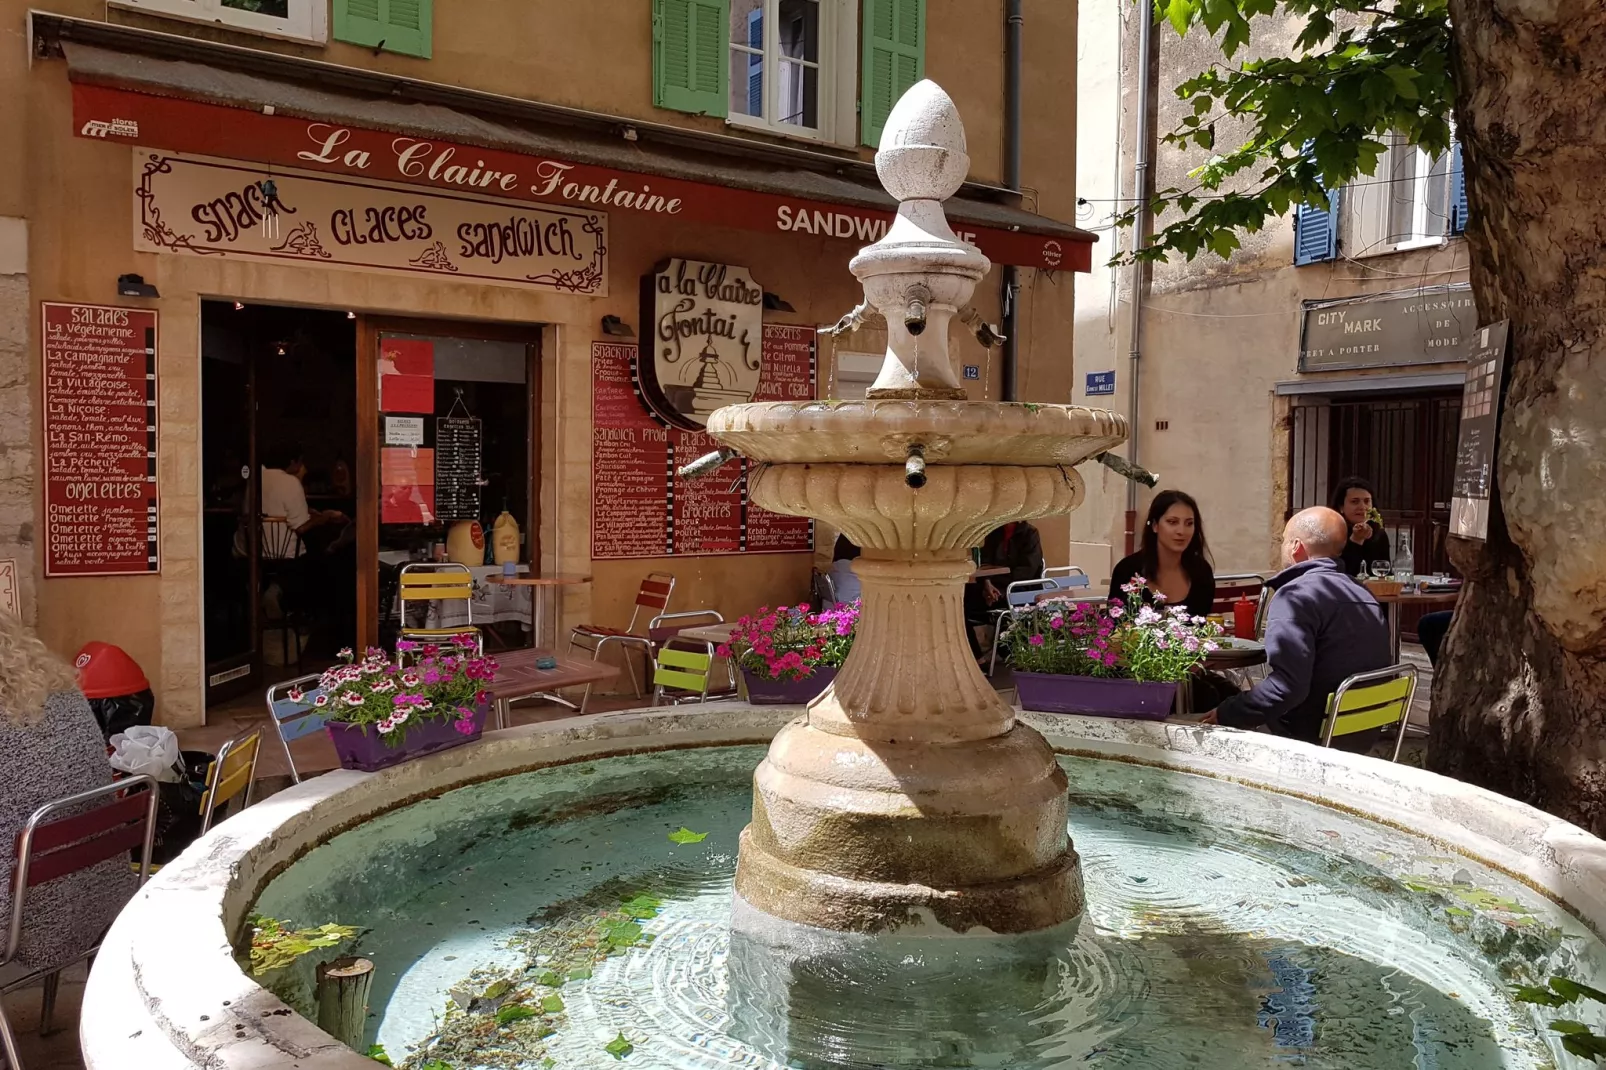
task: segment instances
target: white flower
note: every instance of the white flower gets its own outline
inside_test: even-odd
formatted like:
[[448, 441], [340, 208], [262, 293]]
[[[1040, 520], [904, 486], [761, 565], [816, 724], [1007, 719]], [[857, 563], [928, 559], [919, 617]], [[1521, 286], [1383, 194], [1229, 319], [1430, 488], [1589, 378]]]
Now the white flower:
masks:
[[1220, 648], [1215, 642], [1207, 641], [1203, 643], [1202, 648], [1206, 653], [1211, 653], [1216, 651]]
[[1136, 618], [1137, 625], [1143, 626], [1155, 624], [1161, 620], [1161, 615], [1150, 606], [1143, 606], [1139, 611]]
[[406, 722], [410, 715], [405, 708], [395, 710], [388, 719], [389, 723], [393, 726], [398, 726]]
[[347, 705], [351, 707], [357, 707], [363, 705], [365, 700], [360, 694], [350, 691], [342, 692], [342, 700]]
[[323, 708], [327, 706], [330, 700], [328, 694], [320, 694], [314, 699], [313, 704], [315, 708]]

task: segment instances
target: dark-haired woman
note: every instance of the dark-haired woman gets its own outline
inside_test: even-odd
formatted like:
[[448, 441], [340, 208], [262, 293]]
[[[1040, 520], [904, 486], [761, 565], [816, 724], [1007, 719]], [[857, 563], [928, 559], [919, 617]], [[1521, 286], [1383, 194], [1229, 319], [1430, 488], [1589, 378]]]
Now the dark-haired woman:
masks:
[[1197, 502], [1189, 495], [1177, 490], [1166, 490], [1156, 496], [1150, 506], [1139, 551], [1121, 560], [1114, 569], [1109, 601], [1125, 603], [1127, 597], [1122, 588], [1139, 574], [1146, 580], [1144, 602], [1153, 602], [1158, 594], [1167, 606], [1185, 605], [1191, 615], [1204, 616], [1209, 614], [1215, 597], [1215, 578]]
[[1381, 525], [1370, 518], [1374, 510], [1374, 490], [1367, 481], [1358, 477], [1348, 477], [1337, 483], [1332, 498], [1332, 508], [1343, 516], [1350, 529], [1350, 534], [1341, 556], [1344, 571], [1351, 576], [1363, 575], [1374, 562], [1389, 563], [1392, 554], [1389, 536]]

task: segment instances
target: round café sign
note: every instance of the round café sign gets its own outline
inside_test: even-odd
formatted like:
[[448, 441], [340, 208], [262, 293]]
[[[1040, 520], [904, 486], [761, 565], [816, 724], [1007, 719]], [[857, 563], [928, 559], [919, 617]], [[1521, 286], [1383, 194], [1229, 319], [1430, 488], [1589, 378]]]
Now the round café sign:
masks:
[[710, 414], [720, 407], [752, 401], [760, 379], [763, 291], [745, 268], [676, 258], [667, 262], [644, 281], [643, 341], [638, 373], [644, 399], [657, 415], [673, 426], [688, 430], [701, 430]]

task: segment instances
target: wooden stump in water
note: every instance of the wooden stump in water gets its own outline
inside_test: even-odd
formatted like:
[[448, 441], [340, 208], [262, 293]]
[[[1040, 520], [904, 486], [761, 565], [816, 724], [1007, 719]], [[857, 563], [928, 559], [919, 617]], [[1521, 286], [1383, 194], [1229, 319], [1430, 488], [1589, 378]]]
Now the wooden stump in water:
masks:
[[316, 997], [318, 1008], [318, 1027], [355, 1050], [362, 1050], [369, 992], [372, 984], [374, 971], [372, 962], [362, 958], [343, 957], [331, 962], [320, 963], [317, 969]]

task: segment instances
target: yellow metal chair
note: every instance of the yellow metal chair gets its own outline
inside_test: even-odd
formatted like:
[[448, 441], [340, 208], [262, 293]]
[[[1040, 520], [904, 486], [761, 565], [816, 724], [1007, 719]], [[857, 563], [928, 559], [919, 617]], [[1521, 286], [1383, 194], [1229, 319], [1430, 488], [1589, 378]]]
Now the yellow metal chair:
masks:
[[1398, 664], [1387, 668], [1354, 675], [1343, 681], [1329, 699], [1323, 733], [1323, 746], [1330, 747], [1335, 737], [1396, 725], [1396, 743], [1391, 761], [1397, 762], [1402, 748], [1417, 683], [1417, 673], [1414, 665]]
[[210, 828], [216, 812], [243, 794], [240, 809], [249, 806], [261, 741], [261, 732], [254, 732], [246, 736], [226, 743], [208, 768], [200, 809], [202, 814], [201, 835], [205, 835]]
[[654, 703], [706, 702], [708, 694], [709, 677], [714, 657], [712, 644], [700, 644], [701, 650], [678, 648], [670, 644], [687, 641], [670, 639], [658, 650], [654, 666]]
[[[397, 636], [403, 639], [430, 642], [448, 640], [465, 633], [473, 634], [480, 643], [480, 652], [483, 653], [483, 637], [472, 619], [472, 599], [475, 588], [474, 575], [468, 567], [455, 563], [414, 563], [403, 566], [399, 578], [399, 595], [402, 602], [402, 624]], [[406, 622], [406, 610], [408, 602], [445, 602], [463, 601], [468, 620], [467, 624], [444, 628], [409, 627]]]

